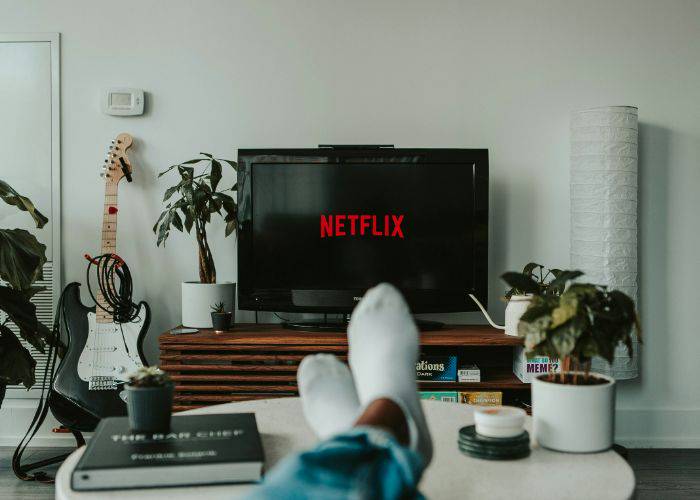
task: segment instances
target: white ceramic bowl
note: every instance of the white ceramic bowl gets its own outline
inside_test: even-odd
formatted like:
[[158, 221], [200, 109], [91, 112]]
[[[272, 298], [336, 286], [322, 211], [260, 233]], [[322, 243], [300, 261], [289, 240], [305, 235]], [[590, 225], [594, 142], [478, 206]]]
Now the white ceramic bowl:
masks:
[[475, 409], [474, 414], [476, 430], [477, 434], [488, 437], [501, 438], [515, 437], [521, 434], [523, 430], [526, 413], [523, 409], [510, 406], [494, 406], [490, 407], [479, 407]]

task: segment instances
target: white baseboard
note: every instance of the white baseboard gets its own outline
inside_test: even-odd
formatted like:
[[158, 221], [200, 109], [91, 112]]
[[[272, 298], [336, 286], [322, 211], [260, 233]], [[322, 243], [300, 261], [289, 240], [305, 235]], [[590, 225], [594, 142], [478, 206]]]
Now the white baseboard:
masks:
[[[618, 409], [616, 415], [616, 443], [631, 448], [700, 448], [700, 409]], [[36, 400], [26, 399], [6, 399], [0, 409], [0, 446], [16, 446], [24, 435], [36, 409]], [[75, 444], [72, 434], [51, 433], [51, 429], [60, 425], [49, 412], [44, 424], [30, 444], [34, 447], [70, 447]]]
[[700, 408], [696, 409], [618, 409], [616, 413], [616, 431], [615, 442], [629, 448], [700, 448]]
[[[37, 408], [37, 400], [31, 399], [5, 399], [0, 410], [0, 446], [16, 447], [25, 434]], [[30, 447], [71, 447], [75, 445], [75, 439], [71, 433], [53, 433], [52, 429], [60, 425], [49, 411], [42, 426], [30, 443]]]

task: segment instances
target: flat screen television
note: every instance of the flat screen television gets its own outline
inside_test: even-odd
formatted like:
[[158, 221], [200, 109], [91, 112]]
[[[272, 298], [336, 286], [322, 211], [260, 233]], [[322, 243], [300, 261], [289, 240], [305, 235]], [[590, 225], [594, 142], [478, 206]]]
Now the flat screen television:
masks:
[[477, 309], [468, 296], [471, 292], [486, 306], [487, 300], [488, 245], [488, 153], [486, 149], [404, 149], [376, 146], [335, 146], [310, 149], [239, 149], [238, 196], [238, 295], [240, 309], [282, 312], [350, 313], [367, 289], [381, 282], [390, 282], [402, 291], [414, 313], [469, 311]]

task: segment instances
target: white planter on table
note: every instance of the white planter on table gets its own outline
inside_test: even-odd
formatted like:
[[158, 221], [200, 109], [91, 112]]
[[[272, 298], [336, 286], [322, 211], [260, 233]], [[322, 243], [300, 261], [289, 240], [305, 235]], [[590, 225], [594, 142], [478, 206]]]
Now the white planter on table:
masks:
[[220, 282], [209, 284], [198, 282], [183, 282], [181, 290], [182, 292], [182, 324], [184, 327], [201, 328], [212, 328], [211, 307], [219, 302], [223, 302], [224, 306], [224, 311], [233, 311], [235, 307], [235, 301], [236, 283], [230, 282]]
[[[580, 453], [597, 452], [609, 449], [613, 445], [614, 433], [615, 384], [614, 378], [596, 373], [589, 374], [606, 380], [606, 383], [597, 385], [578, 385], [562, 384], [546, 381], [547, 374], [534, 378], [532, 385], [533, 428], [534, 437], [541, 446], [558, 451]], [[583, 372], [578, 372], [579, 377], [584, 377]]]

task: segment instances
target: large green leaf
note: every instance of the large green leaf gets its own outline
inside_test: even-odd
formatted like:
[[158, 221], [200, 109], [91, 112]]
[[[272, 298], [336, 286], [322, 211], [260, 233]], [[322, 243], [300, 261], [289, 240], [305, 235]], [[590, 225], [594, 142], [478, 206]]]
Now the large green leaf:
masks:
[[522, 273], [526, 275], [532, 275], [535, 269], [543, 269], [543, 266], [534, 262], [530, 262], [524, 266], [523, 271]]
[[0, 179], [0, 197], [7, 203], [17, 207], [22, 211], [26, 211], [31, 215], [35, 222], [37, 228], [42, 228], [49, 220], [40, 212], [36, 209], [30, 199], [21, 195], [5, 182]]
[[10, 284], [13, 288], [21, 290], [29, 288], [35, 281], [42, 278], [42, 269], [46, 259], [46, 246], [38, 242], [35, 236], [23, 229], [0, 229], [0, 278]]
[[212, 158], [211, 165], [211, 175], [210, 179], [211, 187], [212, 191], [216, 191], [216, 189], [222, 177], [222, 167], [220, 163], [216, 160]]
[[173, 217], [173, 212], [171, 208], [166, 214], [162, 220], [158, 229], [157, 236], [158, 234], [157, 241], [157, 246], [164, 244], [167, 239], [169, 235], [169, 229], [171, 221]]
[[225, 233], [225, 237], [227, 237], [234, 232], [237, 228], [237, 222], [234, 218], [233, 220], [227, 222], [226, 224]]
[[4, 325], [0, 325], [0, 380], [8, 384], [13, 385], [21, 383], [28, 389], [33, 386], [35, 382], [35, 378], [34, 374], [36, 363], [29, 352], [19, 341], [10, 329]]
[[177, 212], [177, 211], [173, 210], [172, 213], [172, 225], [181, 232], [183, 231], [183, 224], [180, 216]]
[[550, 283], [548, 288], [550, 292], [557, 294], [562, 293], [568, 281], [575, 279], [579, 277], [585, 273], [578, 270], [566, 270], [564, 271], [558, 271], [554, 280]]
[[219, 159], [219, 161], [222, 161], [226, 163], [230, 166], [237, 172], [238, 170], [238, 163], [234, 161], [230, 160], [223, 159]]
[[572, 293], [566, 292], [560, 297], [559, 304], [552, 312], [552, 323], [551, 328], [556, 328], [564, 324], [572, 318], [576, 316], [578, 312], [578, 299], [576, 295]]
[[36, 316], [36, 306], [28, 299], [23, 291], [16, 290], [6, 286], [0, 286], [0, 309], [4, 311], [10, 319], [20, 330], [20, 336], [41, 352], [43, 352], [47, 343], [51, 339], [53, 334], [46, 326], [39, 322]]
[[518, 335], [525, 339], [525, 346], [528, 351], [532, 351], [535, 347], [545, 341], [546, 341], [548, 329], [551, 322], [551, 317], [547, 315], [538, 318], [531, 322], [520, 321], [518, 325]]
[[576, 343], [582, 331], [574, 320], [556, 328], [552, 328], [548, 336], [549, 340], [552, 344], [559, 358], [562, 359], [572, 354], [576, 346]]
[[507, 272], [500, 276], [506, 283], [520, 293], [529, 294], [535, 294], [539, 293], [540, 289], [539, 285], [528, 275], [522, 273], [512, 272]]

